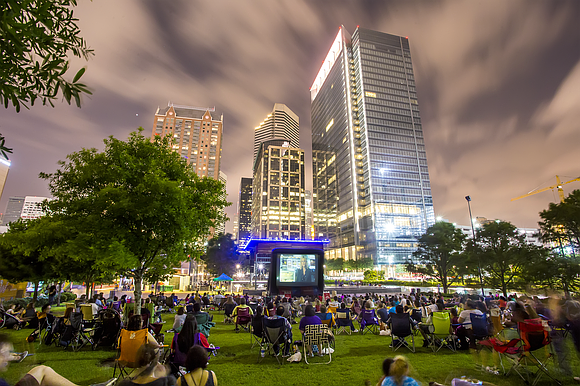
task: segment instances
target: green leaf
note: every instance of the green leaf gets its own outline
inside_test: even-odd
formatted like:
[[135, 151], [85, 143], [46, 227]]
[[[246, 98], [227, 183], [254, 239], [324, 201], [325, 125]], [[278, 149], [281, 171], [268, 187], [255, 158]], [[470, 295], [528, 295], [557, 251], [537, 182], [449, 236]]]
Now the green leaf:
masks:
[[82, 77], [86, 70], [86, 68], [84, 67], [77, 72], [73, 80], [73, 83], [75, 83]]

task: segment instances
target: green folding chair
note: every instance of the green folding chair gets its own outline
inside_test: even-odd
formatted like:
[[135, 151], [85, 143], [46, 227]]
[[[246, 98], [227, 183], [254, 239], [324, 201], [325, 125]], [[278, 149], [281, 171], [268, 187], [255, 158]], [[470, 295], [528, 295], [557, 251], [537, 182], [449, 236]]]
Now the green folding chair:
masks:
[[456, 347], [455, 342], [456, 338], [452, 332], [451, 327], [451, 318], [449, 312], [445, 311], [439, 311], [437, 312], [433, 312], [432, 317], [432, 331], [429, 335], [431, 338], [431, 347], [433, 352], [437, 352], [444, 347], [449, 349], [454, 352], [456, 351]]

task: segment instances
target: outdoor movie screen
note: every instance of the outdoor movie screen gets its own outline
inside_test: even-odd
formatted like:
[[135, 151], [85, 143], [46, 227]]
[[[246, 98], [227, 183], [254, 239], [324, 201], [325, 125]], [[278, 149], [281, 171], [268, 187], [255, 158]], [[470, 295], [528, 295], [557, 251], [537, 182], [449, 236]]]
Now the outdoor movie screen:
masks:
[[318, 283], [318, 256], [314, 254], [283, 254], [285, 253], [279, 255], [279, 262], [277, 278], [277, 284], [280, 286], [316, 286]]

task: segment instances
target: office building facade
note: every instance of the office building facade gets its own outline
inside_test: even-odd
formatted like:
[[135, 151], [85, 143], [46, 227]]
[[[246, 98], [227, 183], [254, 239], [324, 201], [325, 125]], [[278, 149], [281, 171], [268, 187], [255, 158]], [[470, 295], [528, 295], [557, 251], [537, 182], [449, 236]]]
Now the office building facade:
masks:
[[382, 266], [403, 263], [412, 257], [419, 236], [435, 222], [424, 141], [408, 38], [357, 28], [351, 36], [342, 26], [311, 88], [312, 141], [313, 153], [313, 209], [315, 238], [330, 239], [327, 257], [349, 259], [372, 258], [376, 266]]
[[10, 197], [7, 204], [2, 220], [2, 225], [7, 225], [12, 222], [16, 221], [20, 218], [24, 220], [41, 218], [45, 214], [42, 207], [42, 203], [46, 200], [50, 200], [51, 198], [34, 196], [27, 196], [23, 197]]
[[169, 104], [166, 108], [158, 108], [154, 118], [152, 137], [170, 135], [174, 138], [172, 149], [180, 154], [196, 172], [199, 177], [205, 176], [220, 180], [221, 152], [223, 121], [223, 115], [216, 113], [214, 108], [201, 108]]
[[237, 239], [241, 243], [251, 237], [252, 225], [252, 192], [253, 178], [242, 177], [240, 181], [238, 204], [238, 228]]
[[289, 143], [290, 147], [299, 148], [299, 117], [290, 109], [285, 104], [279, 103], [275, 103], [272, 112], [255, 128], [254, 135], [254, 160], [255, 160], [261, 143], [268, 140], [277, 139], [286, 139]]
[[304, 175], [304, 153], [302, 149], [290, 147], [288, 140], [276, 139], [261, 143], [254, 165], [252, 196], [252, 238], [267, 239], [301, 240], [305, 239], [305, 227], [304, 188], [305, 184]]

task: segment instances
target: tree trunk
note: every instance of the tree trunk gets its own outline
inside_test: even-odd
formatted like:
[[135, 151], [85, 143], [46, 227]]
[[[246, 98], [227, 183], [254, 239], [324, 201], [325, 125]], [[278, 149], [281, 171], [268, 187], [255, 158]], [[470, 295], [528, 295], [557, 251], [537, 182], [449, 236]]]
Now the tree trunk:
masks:
[[90, 293], [90, 282], [88, 277], [85, 281], [85, 293], [87, 300], [88, 301]]
[[139, 273], [134, 278], [134, 300], [135, 304], [134, 309], [134, 314], [136, 315], [140, 315], [141, 313], [141, 307], [142, 285], [142, 277]]
[[38, 292], [39, 282], [37, 281], [35, 282], [34, 283], [34, 289], [33, 298], [33, 302], [36, 302], [38, 297]]

